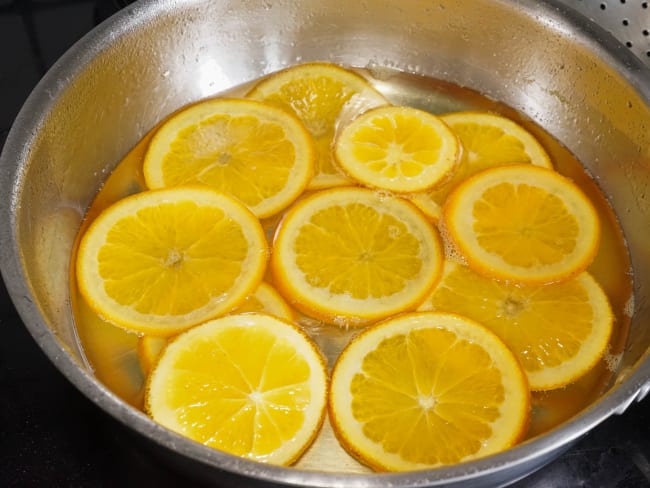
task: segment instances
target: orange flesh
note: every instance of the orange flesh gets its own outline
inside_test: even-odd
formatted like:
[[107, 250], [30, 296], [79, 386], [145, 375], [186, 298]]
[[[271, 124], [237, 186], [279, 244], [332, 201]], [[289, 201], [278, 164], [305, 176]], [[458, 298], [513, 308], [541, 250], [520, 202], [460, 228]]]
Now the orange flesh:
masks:
[[[614, 375], [610, 365], [623, 350], [627, 335], [630, 319], [626, 311], [629, 307], [632, 290], [629, 258], [623, 237], [615, 216], [598, 187], [574, 156], [543, 130], [508, 107], [467, 89], [436, 80], [409, 75], [399, 74], [375, 82], [377, 89], [391, 88], [392, 102], [398, 104], [411, 100], [421, 100], [420, 106], [435, 113], [467, 109], [495, 111], [512, 119], [530, 131], [546, 148], [557, 171], [572, 179], [587, 195], [597, 208], [602, 228], [601, 242], [598, 254], [588, 270], [599, 282], [608, 296], [615, 316], [613, 333], [605, 359], [579, 380], [563, 389], [533, 394], [531, 421], [527, 437], [536, 436], [560, 424], [587, 406], [602, 394]], [[143, 408], [143, 391], [144, 379], [138, 365], [136, 349], [137, 337], [107, 324], [83, 303], [72, 276], [71, 283], [73, 307], [78, 335], [87, 359], [99, 380], [125, 401], [139, 408]], [[142, 178], [142, 160], [154, 128], [126, 155], [106, 181], [87, 213], [79, 235], [101, 210], [121, 198], [144, 189]], [[322, 324], [310, 319], [300, 318], [301, 323], [332, 362], [352, 335], [346, 331], [332, 331]], [[233, 89], [227, 96], [242, 96], [250, 89], [250, 85]], [[429, 108], [427, 100], [444, 100]], [[271, 236], [274, 228], [271, 224], [266, 230]], [[317, 439], [313, 449], [317, 449], [321, 439]], [[353, 464], [347, 470], [356, 471], [357, 467]]]

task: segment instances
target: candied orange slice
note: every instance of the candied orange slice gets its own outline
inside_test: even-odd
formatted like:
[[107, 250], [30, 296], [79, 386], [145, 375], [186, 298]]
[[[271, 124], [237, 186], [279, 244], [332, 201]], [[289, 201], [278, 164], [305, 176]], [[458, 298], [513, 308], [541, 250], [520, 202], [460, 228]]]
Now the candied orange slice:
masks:
[[464, 266], [448, 261], [445, 264], [443, 277], [420, 309], [452, 312], [464, 315], [482, 323], [500, 337], [516, 355], [527, 374], [531, 390], [547, 390], [562, 387], [576, 380], [596, 365], [606, 349], [613, 329], [613, 317], [607, 296], [589, 273], [583, 272], [573, 279], [559, 283], [541, 286], [525, 286], [502, 283], [480, 276]]
[[565, 280], [585, 270], [593, 260], [597, 252], [600, 239], [600, 225], [597, 213], [591, 202], [575, 184], [557, 172], [529, 164], [497, 167], [480, 172], [461, 183], [448, 198], [443, 209], [443, 223], [448, 235], [473, 270], [485, 276], [527, 284], [542, 284]]
[[403, 471], [423, 469], [462, 462], [491, 454], [512, 446], [525, 435], [530, 411], [530, 394], [524, 373], [515, 357], [501, 340], [488, 329], [465, 317], [451, 314], [426, 312], [406, 314], [370, 327], [353, 339], [339, 356], [332, 373], [329, 403], [330, 420], [337, 437], [348, 452], [364, 463], [377, 470]]
[[443, 252], [437, 232], [420, 212], [407, 201], [362, 188], [334, 188], [316, 193], [300, 201], [290, 209], [276, 231], [271, 261], [271, 270], [275, 286], [290, 304], [302, 312], [315, 318], [343, 326], [361, 325], [403, 311], [415, 308], [427, 295], [438, 278], [442, 263]]
[[145, 409], [153, 419], [168, 428], [205, 445], [253, 460], [275, 464], [286, 465], [296, 461], [317, 435], [325, 415], [328, 379], [325, 362], [317, 347], [299, 327], [269, 315], [253, 313], [226, 316], [195, 327], [178, 336], [165, 349], [147, 381]]
[[446, 124], [433, 114], [410, 107], [380, 107], [364, 113], [342, 129], [336, 140], [334, 151], [336, 161], [345, 172], [356, 180], [367, 186], [403, 193], [422, 191], [434, 186], [445, 180], [453, 172], [460, 153], [460, 146], [456, 137]]
[[249, 210], [233, 198], [205, 187], [178, 187], [170, 189], [144, 192], [126, 198], [107, 208], [93, 221], [80, 241], [76, 264], [76, 272], [79, 289], [89, 306], [104, 319], [129, 330], [156, 335], [170, 335], [232, 310], [257, 288], [264, 274], [268, 253], [265, 237], [260, 223]]
[[312, 140], [301, 122], [293, 115], [270, 105], [250, 100], [217, 98], [203, 101], [185, 108], [164, 122], [154, 135], [145, 156], [143, 171], [146, 184], [152, 189], [192, 184], [203, 184], [236, 197], [249, 207], [258, 218], [269, 217], [289, 205], [307, 186], [314, 172], [315, 154]]
[[305, 125], [313, 137], [316, 145], [317, 157], [315, 176], [309, 185], [310, 189], [320, 189], [333, 186], [348, 185], [352, 182], [335, 166], [332, 155], [332, 146], [337, 127], [341, 123], [370, 108], [388, 103], [384, 97], [364, 78], [352, 71], [333, 64], [316, 62], [297, 65], [278, 72], [261, 81], [248, 93], [248, 97], [258, 100], [262, 100], [293, 112]]

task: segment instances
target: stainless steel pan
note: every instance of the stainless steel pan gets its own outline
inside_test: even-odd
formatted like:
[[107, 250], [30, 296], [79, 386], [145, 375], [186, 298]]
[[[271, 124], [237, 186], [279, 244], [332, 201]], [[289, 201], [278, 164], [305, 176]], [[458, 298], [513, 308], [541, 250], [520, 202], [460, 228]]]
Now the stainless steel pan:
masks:
[[[95, 404], [186, 466], [209, 477], [211, 473], [226, 472], [267, 482], [303, 486], [425, 486], [434, 485], [491, 486], [511, 482], [543, 466], [596, 425], [615, 413], [619, 414], [650, 391], [650, 71], [620, 43], [604, 31], [554, 0], [381, 0], [301, 2], [296, 0], [164, 0], [139, 2], [127, 8], [82, 39], [50, 70], [28, 99], [9, 134], [0, 161], [0, 262], [5, 283], [27, 328], [56, 366]], [[311, 60], [327, 60], [353, 66], [385, 66], [450, 81], [498, 99], [527, 115], [557, 138], [586, 165], [612, 203], [626, 236], [634, 270], [636, 302], [629, 340], [615, 381], [598, 402], [555, 429], [496, 456], [447, 468], [404, 474], [347, 474], [274, 467], [250, 462], [201, 446], [161, 428], [106, 389], [83, 361], [71, 313], [68, 279], [70, 251], [83, 214], [104, 179], [127, 150], [161, 118], [182, 105], [248, 81], [291, 64]]]

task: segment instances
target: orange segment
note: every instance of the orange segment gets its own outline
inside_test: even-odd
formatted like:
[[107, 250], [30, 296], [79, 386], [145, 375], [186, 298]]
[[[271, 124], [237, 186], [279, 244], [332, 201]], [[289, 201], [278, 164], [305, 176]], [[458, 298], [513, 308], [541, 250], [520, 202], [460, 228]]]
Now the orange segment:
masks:
[[198, 326], [180, 335], [167, 346], [149, 378], [146, 394], [146, 411], [160, 424], [205, 445], [253, 460], [275, 464], [292, 464], [315, 438], [324, 419], [328, 381], [325, 363], [315, 344], [296, 326], [265, 314], [242, 314], [223, 317]]
[[178, 187], [172, 189], [143, 192], [124, 199], [105, 210], [90, 226], [81, 240], [77, 256], [76, 271], [80, 291], [89, 305], [101, 316], [113, 323], [130, 330], [157, 335], [170, 335], [226, 312], [239, 305], [260, 283], [265, 269], [268, 251], [264, 234], [258, 220], [242, 204], [227, 196], [204, 187]]
[[350, 184], [350, 180], [339, 171], [333, 161], [332, 148], [335, 132], [339, 123], [372, 107], [387, 104], [387, 100], [362, 77], [351, 71], [336, 65], [325, 63], [304, 63], [273, 74], [256, 85], [247, 96], [257, 100], [262, 100], [293, 112], [305, 125], [314, 139], [317, 153], [316, 173], [310, 185], [310, 189], [315, 189]]
[[394, 318], [367, 329], [351, 341], [341, 354], [333, 368], [329, 404], [329, 413], [333, 428], [341, 444], [360, 461], [378, 470], [402, 471], [422, 469], [470, 460], [506, 449], [522, 438], [526, 431], [530, 407], [530, 396], [525, 376], [513, 354], [494, 334], [474, 321], [457, 315], [437, 313], [413, 313]]
[[287, 214], [276, 232], [271, 261], [271, 270], [276, 287], [289, 303], [307, 315], [342, 326], [359, 325], [416, 307], [426, 296], [437, 280], [442, 261], [442, 248], [436, 231], [416, 209], [406, 201], [360, 188], [336, 188], [317, 193], [298, 202]]
[[291, 203], [306, 187], [314, 173], [315, 155], [312, 139], [296, 117], [273, 106], [250, 100], [228, 99], [209, 99], [193, 105], [175, 114], [160, 127], [152, 139], [145, 157], [143, 170], [147, 186], [152, 189], [200, 183], [234, 196], [247, 205], [256, 216], [263, 218], [275, 214]]
[[548, 390], [564, 386], [576, 380], [592, 368], [603, 355], [612, 332], [613, 318], [607, 297], [598, 284], [589, 273], [583, 272], [573, 279], [561, 283], [530, 287], [499, 282], [482, 277], [464, 266], [447, 261], [442, 279], [420, 309], [430, 309], [461, 314], [480, 322], [489, 328], [504, 341], [517, 356], [527, 374], [531, 390]]
[[336, 141], [334, 150], [335, 158], [341, 168], [349, 175], [364, 185], [403, 193], [421, 191], [439, 183], [448, 177], [454, 169], [459, 155], [459, 143], [452, 131], [436, 116], [420, 110], [408, 107], [381, 107], [364, 113], [342, 129]]
[[600, 240], [600, 226], [597, 213], [589, 200], [574, 183], [552, 170], [527, 164], [498, 167], [480, 172], [459, 185], [449, 197], [443, 210], [444, 228], [472, 269], [486, 276], [528, 284], [543, 284], [567, 279], [585, 270], [595, 257]]

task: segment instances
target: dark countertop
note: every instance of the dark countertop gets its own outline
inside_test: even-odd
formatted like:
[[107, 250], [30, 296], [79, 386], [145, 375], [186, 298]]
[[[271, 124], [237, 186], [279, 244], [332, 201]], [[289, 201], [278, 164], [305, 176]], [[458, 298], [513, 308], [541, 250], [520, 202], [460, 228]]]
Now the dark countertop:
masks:
[[[0, 285], [0, 487], [26, 487], [37, 486], [70, 487], [153, 486], [167, 487], [186, 486], [189, 481], [136, 444], [124, 428], [97, 408], [71, 385], [54, 367], [32, 339], [15, 311], [4, 286]], [[128, 0], [0, 0], [0, 148], [4, 141], [15, 115], [33, 87], [51, 64], [76, 40], [100, 21], [124, 6]], [[554, 462], [516, 485], [521, 488], [572, 487], [650, 487], [650, 398], [632, 405], [624, 415], [611, 417]]]

